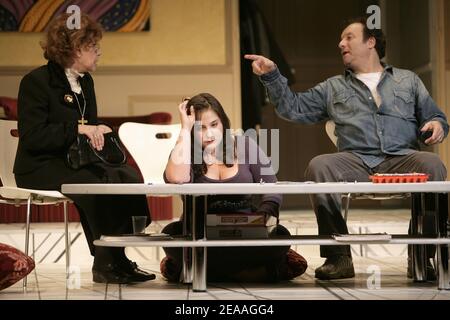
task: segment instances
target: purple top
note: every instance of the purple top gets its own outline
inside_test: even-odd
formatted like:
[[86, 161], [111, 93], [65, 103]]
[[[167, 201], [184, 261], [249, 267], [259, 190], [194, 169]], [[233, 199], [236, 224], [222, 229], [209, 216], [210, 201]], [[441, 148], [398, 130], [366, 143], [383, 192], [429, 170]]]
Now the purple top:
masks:
[[[236, 174], [229, 178], [220, 180], [212, 179], [204, 175], [197, 177], [191, 182], [196, 183], [257, 183], [262, 182], [272, 183], [277, 181], [276, 176], [271, 166], [271, 162], [263, 151], [252, 138], [242, 136], [236, 137], [237, 149], [238, 170]], [[258, 206], [253, 205], [252, 195], [236, 194], [238, 195], [212, 195], [208, 196], [208, 213], [243, 212], [263, 212], [278, 218], [282, 197], [280, 194], [264, 194]], [[193, 170], [191, 170], [191, 179], [193, 179]], [[164, 173], [164, 179], [167, 180]]]

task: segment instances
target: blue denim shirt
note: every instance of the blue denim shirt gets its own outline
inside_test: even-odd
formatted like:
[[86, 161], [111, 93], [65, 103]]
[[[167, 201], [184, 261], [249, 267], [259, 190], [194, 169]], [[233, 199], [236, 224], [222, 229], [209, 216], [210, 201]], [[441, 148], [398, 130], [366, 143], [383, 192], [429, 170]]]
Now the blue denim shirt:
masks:
[[446, 137], [448, 133], [448, 126], [445, 114], [441, 112], [429, 94], [419, 77], [411, 71], [394, 68], [384, 64], [384, 69], [377, 88], [381, 101], [380, 107], [377, 106], [369, 88], [357, 78], [351, 70], [346, 70], [345, 74], [330, 78], [305, 92], [297, 93], [292, 92], [288, 86], [286, 78], [281, 75], [278, 69], [261, 76], [260, 80], [266, 88], [269, 98], [274, 105], [279, 116], [287, 120], [304, 124], [309, 124], [329, 119], [335, 122], [338, 141], [338, 150], [352, 152], [359, 156], [368, 167], [373, 168], [380, 164], [387, 155], [405, 155], [419, 149], [418, 138], [420, 133], [419, 129], [426, 123], [432, 120], [437, 120], [442, 124]]

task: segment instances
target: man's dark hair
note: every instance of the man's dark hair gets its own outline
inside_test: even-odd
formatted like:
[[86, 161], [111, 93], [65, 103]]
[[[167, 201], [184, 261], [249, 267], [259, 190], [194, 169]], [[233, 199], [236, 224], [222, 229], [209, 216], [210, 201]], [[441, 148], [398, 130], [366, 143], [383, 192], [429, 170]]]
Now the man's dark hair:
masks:
[[384, 58], [385, 54], [386, 46], [386, 39], [384, 34], [382, 30], [380, 29], [375, 28], [373, 29], [369, 29], [367, 25], [367, 18], [365, 17], [360, 17], [356, 18], [350, 19], [345, 22], [345, 27], [355, 23], [359, 23], [363, 25], [363, 39], [365, 42], [371, 37], [375, 38], [376, 42], [375, 48], [378, 54], [380, 60]]

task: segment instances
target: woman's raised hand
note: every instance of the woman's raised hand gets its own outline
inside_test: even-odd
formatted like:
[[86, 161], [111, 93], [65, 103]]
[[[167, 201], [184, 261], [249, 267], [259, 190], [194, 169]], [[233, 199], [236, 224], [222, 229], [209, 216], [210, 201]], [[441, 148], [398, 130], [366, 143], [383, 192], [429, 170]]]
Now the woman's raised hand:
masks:
[[194, 107], [192, 106], [188, 106], [188, 100], [185, 100], [178, 106], [182, 128], [182, 129], [186, 129], [190, 131], [193, 127], [195, 122], [195, 116]]

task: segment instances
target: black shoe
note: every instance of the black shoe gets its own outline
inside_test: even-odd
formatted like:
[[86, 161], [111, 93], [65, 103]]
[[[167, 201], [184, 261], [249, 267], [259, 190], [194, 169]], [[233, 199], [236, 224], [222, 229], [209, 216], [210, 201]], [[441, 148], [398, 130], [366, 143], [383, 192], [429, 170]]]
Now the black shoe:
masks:
[[130, 278], [128, 274], [124, 273], [116, 264], [108, 264], [101, 266], [95, 266], [92, 268], [93, 280], [94, 282], [99, 283], [122, 284], [126, 284], [134, 281]]
[[315, 270], [315, 277], [322, 280], [340, 279], [349, 278], [353, 278], [355, 275], [354, 269], [351, 257], [346, 255], [337, 255], [339, 256], [334, 256], [327, 258], [324, 264]]
[[[437, 279], [436, 271], [435, 270], [430, 261], [430, 259], [427, 259], [426, 273], [427, 277], [426, 281], [436, 281]], [[408, 257], [407, 276], [407, 278], [413, 279], [413, 274], [412, 259]]]
[[120, 268], [123, 273], [127, 275], [132, 282], [142, 282], [146, 281], [153, 280], [156, 278], [155, 274], [152, 274], [139, 269], [136, 263], [129, 260], [126, 260], [126, 261], [120, 264]]

